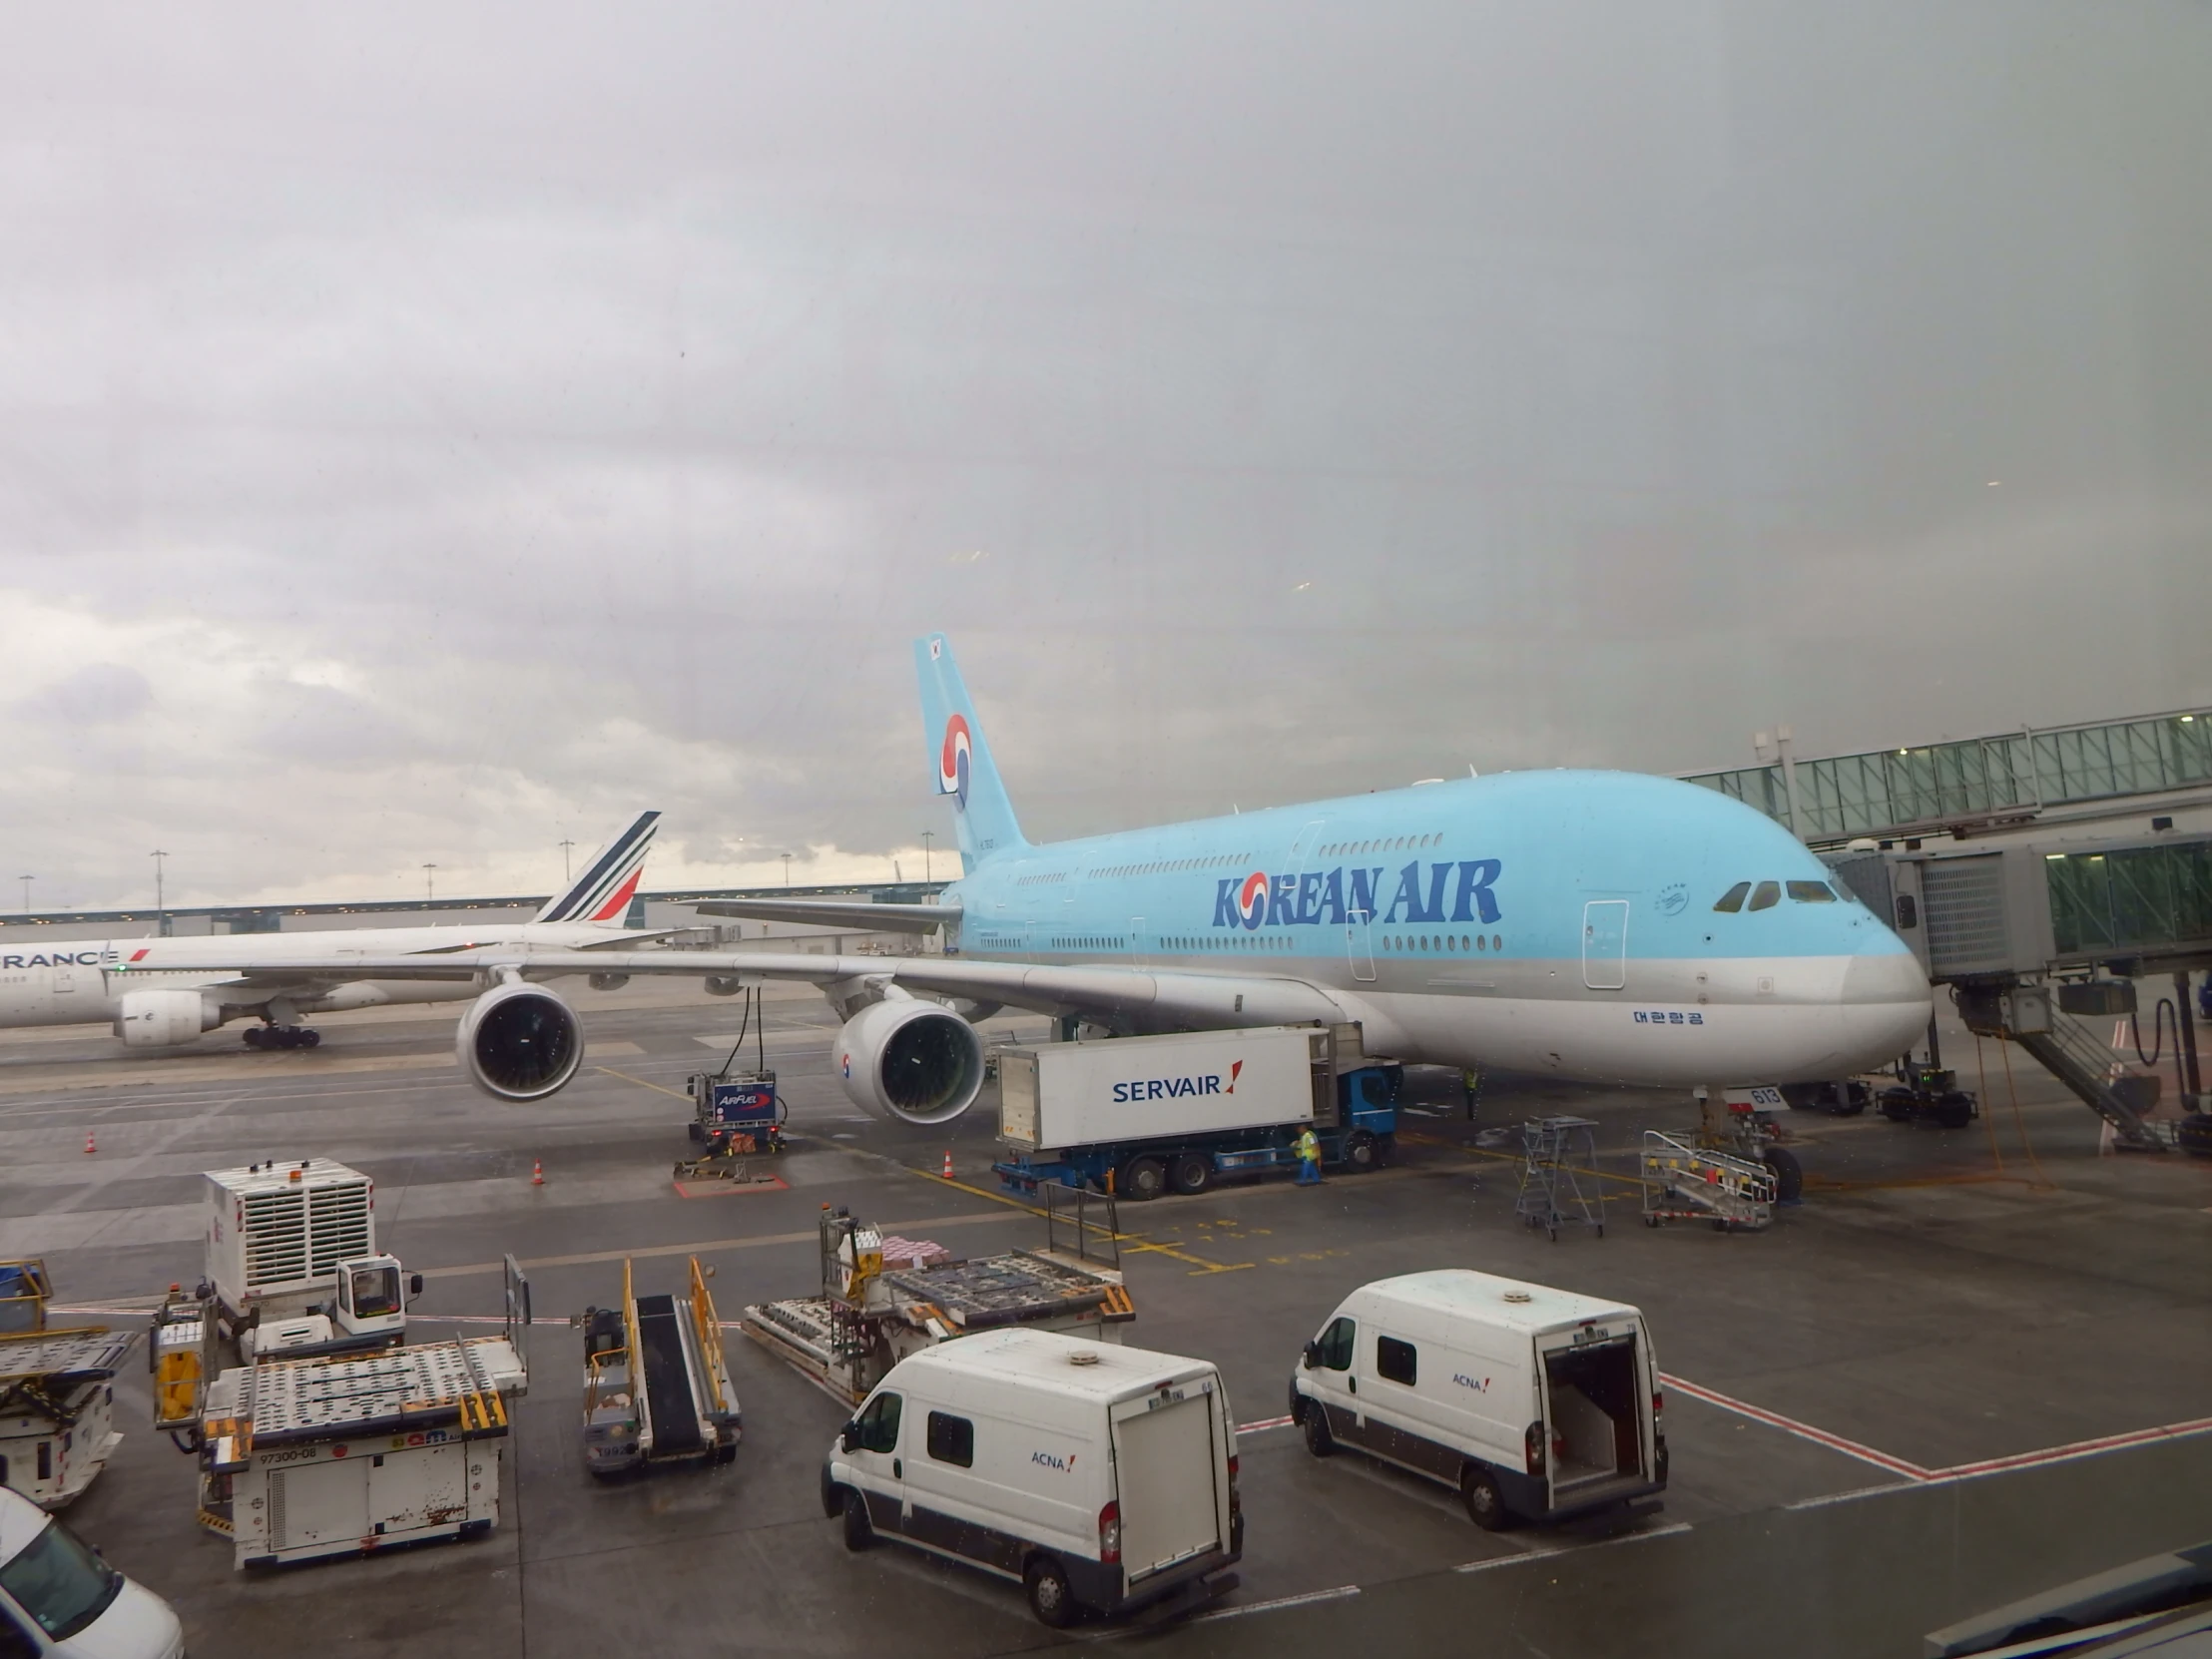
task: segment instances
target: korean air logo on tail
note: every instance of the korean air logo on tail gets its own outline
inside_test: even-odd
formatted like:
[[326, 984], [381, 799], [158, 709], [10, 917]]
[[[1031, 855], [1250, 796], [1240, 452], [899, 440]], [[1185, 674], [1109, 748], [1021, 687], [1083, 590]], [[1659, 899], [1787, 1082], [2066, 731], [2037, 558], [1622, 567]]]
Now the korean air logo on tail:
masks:
[[1256, 930], [1264, 924], [1267, 918], [1272, 881], [1267, 873], [1255, 871], [1246, 877], [1236, 892], [1236, 917], [1243, 927], [1249, 930]]
[[964, 812], [968, 793], [971, 759], [971, 743], [969, 729], [963, 716], [954, 713], [947, 722], [940, 757], [939, 793], [954, 796], [957, 810]]

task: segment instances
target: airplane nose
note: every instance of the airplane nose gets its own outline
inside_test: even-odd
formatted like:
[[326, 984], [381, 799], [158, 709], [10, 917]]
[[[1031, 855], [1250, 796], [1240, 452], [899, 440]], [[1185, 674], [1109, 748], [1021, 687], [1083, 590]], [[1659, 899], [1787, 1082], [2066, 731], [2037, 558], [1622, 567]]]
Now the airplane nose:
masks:
[[1872, 1069], [1889, 1063], [1909, 1051], [1928, 1026], [1933, 1010], [1933, 990], [1916, 957], [1908, 949], [1889, 953], [1854, 956], [1847, 968], [1840, 996], [1844, 1043], [1853, 1070]]

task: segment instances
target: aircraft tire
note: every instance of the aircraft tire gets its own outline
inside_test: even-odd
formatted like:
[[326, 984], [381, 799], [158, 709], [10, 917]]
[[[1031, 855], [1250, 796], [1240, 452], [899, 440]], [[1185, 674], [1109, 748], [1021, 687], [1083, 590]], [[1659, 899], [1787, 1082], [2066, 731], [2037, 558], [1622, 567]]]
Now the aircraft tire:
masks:
[[1778, 1202], [1785, 1205], [1797, 1203], [1802, 1198], [1803, 1184], [1803, 1169], [1795, 1154], [1782, 1147], [1769, 1147], [1764, 1150], [1763, 1158], [1776, 1181]]

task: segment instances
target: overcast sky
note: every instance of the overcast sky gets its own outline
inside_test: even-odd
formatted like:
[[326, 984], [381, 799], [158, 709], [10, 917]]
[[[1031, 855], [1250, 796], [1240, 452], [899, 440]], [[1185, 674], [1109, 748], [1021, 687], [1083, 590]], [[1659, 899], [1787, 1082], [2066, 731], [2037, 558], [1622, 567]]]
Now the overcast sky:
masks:
[[6, 664], [0, 877], [34, 872], [33, 904], [145, 902], [162, 845], [175, 901], [419, 892], [547, 890], [565, 837], [595, 842], [640, 805], [670, 813], [647, 884], [750, 879], [887, 875], [944, 817], [918, 729], [908, 639], [948, 630], [1032, 839], [1514, 766], [1605, 764], [1660, 772], [1749, 763], [1752, 728], [1789, 721], [1808, 755], [2212, 701], [2212, 6], [2083, 4], [1200, 5], [237, 6], [13, 7], [0, 18], [0, 648]]

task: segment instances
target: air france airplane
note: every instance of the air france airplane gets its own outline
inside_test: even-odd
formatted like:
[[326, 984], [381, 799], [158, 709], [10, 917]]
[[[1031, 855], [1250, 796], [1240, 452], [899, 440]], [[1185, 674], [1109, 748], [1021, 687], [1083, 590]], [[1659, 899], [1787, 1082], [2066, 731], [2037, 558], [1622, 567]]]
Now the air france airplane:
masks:
[[36, 948], [0, 948], [0, 1029], [109, 1021], [128, 1047], [172, 1047], [196, 1042], [204, 1033], [241, 1017], [260, 1021], [243, 1031], [247, 1045], [258, 1047], [317, 1046], [320, 1033], [296, 1023], [302, 1015], [392, 1003], [461, 1000], [476, 994], [468, 984], [445, 979], [373, 979], [360, 971], [364, 958], [448, 953], [489, 947], [582, 951], [647, 942], [663, 934], [621, 929], [661, 816], [649, 810], [587, 861], [583, 871], [527, 921], [230, 938], [141, 938], [100, 941], [62, 941]]
[[[858, 1103], [916, 1124], [943, 1123], [968, 1109], [981, 1085], [984, 1056], [972, 1023], [1008, 1005], [1131, 1033], [1359, 1021], [1367, 1053], [1455, 1066], [1494, 1065], [1588, 1081], [1719, 1086], [1838, 1078], [1895, 1059], [1930, 1019], [1931, 988], [1909, 949], [1785, 830], [1748, 807], [1696, 786], [1641, 775], [1569, 770], [1502, 774], [1048, 844], [1025, 839], [944, 637], [916, 641], [929, 777], [952, 809], [964, 872], [930, 905], [751, 899], [701, 909], [860, 927], [944, 931], [945, 953], [901, 958], [798, 956], [763, 952], [614, 953], [599, 958], [606, 970], [814, 980], [845, 1020], [832, 1051], [846, 1092]], [[504, 957], [492, 950], [461, 961], [374, 964], [376, 974], [476, 973], [486, 992], [459, 1032], [460, 1060], [482, 1088], [505, 1099], [535, 1099], [561, 1088], [581, 1064], [584, 1036], [571, 1010], [531, 977], [565, 968], [560, 956]]]

